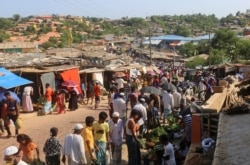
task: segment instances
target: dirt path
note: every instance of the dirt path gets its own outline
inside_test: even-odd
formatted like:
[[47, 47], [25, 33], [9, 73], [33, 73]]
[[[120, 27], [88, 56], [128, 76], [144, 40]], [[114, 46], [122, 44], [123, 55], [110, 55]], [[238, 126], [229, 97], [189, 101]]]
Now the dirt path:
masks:
[[[85, 117], [90, 115], [94, 117], [97, 121], [98, 115], [100, 111], [105, 111], [108, 113], [107, 99], [103, 100], [102, 99], [99, 109], [97, 110], [92, 109], [93, 106], [89, 105], [80, 105], [79, 103], [79, 109], [75, 111], [69, 111], [65, 114], [58, 115], [54, 114], [45, 116], [38, 116], [37, 117], [36, 112], [29, 114], [21, 114], [21, 118], [23, 118], [23, 126], [21, 130], [20, 129], [20, 133], [24, 133], [29, 135], [33, 140], [34, 142], [38, 144], [40, 151], [41, 156], [40, 156], [43, 161], [44, 159], [44, 153], [42, 152], [43, 146], [46, 140], [49, 136], [49, 132], [50, 128], [54, 126], [59, 128], [59, 133], [58, 137], [60, 140], [61, 144], [63, 144], [64, 138], [67, 134], [72, 132], [72, 129], [75, 123], [80, 122], [84, 124]], [[7, 139], [3, 136], [0, 136], [0, 165], [4, 165], [3, 158], [3, 152], [5, 148], [11, 145], [19, 146], [18, 145], [17, 141], [16, 143], [16, 138], [11, 138]], [[122, 155], [123, 165], [127, 164], [127, 148], [125, 144], [123, 144], [123, 151]], [[12, 132], [14, 132], [13, 128], [12, 127]]]

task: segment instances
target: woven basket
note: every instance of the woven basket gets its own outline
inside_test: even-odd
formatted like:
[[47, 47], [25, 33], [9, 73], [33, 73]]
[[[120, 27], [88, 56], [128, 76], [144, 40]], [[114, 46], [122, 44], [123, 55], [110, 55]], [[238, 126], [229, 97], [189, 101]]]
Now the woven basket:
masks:
[[216, 93], [222, 93], [225, 87], [223, 86], [213, 86], [212, 88], [215, 94]]

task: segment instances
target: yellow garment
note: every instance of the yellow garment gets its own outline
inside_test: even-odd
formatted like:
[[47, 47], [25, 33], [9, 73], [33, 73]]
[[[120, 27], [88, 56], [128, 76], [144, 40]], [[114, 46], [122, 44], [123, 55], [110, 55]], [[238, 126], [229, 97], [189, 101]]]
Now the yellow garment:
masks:
[[104, 122], [105, 123], [101, 123], [97, 122], [93, 124], [94, 140], [97, 141], [107, 142], [106, 135], [107, 134], [109, 133], [109, 127], [108, 123]]
[[83, 129], [82, 136], [84, 140], [84, 142], [85, 152], [89, 152], [88, 150], [87, 141], [89, 141], [91, 151], [92, 150], [94, 149], [94, 140], [93, 136], [92, 127], [86, 127]]

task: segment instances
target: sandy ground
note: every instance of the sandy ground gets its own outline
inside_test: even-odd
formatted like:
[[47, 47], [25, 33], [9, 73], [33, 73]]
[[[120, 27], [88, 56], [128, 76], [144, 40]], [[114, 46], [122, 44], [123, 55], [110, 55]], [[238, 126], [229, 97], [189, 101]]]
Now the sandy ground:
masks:
[[[84, 124], [85, 117], [91, 115], [97, 120], [99, 112], [104, 111], [108, 113], [107, 99], [104, 97], [105, 100], [102, 100], [99, 108], [96, 110], [93, 109], [93, 106], [89, 105], [83, 105], [79, 104], [79, 109], [75, 111], [69, 111], [65, 114], [58, 115], [54, 114], [45, 116], [37, 116], [37, 112], [27, 114], [21, 113], [21, 117], [23, 120], [23, 126], [19, 133], [26, 133], [32, 138], [34, 142], [38, 144], [40, 151], [40, 158], [44, 161], [44, 153], [42, 152], [43, 146], [47, 138], [49, 138], [49, 131], [52, 126], [59, 128], [59, 133], [58, 137], [60, 140], [61, 144], [63, 144], [64, 138], [67, 134], [73, 132], [72, 127], [73, 129], [74, 124], [79, 122]], [[2, 136], [0, 136], [0, 165], [4, 165], [3, 157], [3, 153], [5, 148], [11, 145], [19, 146], [17, 142], [16, 143], [16, 138], [12, 137], [7, 139], [6, 137], [6, 133]], [[128, 155], [127, 152], [127, 148], [125, 144], [123, 144], [122, 164], [127, 164]], [[14, 130], [12, 126], [12, 134], [14, 134]]]

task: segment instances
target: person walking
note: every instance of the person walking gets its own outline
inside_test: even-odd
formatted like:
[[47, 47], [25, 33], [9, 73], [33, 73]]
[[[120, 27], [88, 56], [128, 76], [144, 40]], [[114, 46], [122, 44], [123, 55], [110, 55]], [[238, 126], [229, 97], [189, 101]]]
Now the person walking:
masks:
[[8, 138], [12, 136], [10, 129], [9, 122], [10, 124], [10, 120], [12, 120], [15, 126], [15, 135], [17, 136], [19, 131], [18, 130], [18, 126], [17, 128], [16, 122], [19, 116], [19, 106], [17, 100], [12, 97], [9, 91], [8, 91], [4, 93], [4, 96], [7, 98], [5, 102], [6, 103], [7, 115], [5, 118], [5, 123], [4, 121], [5, 129], [6, 129], [8, 134], [7, 136]]
[[138, 122], [138, 123], [140, 126], [139, 133], [140, 137], [143, 137], [143, 133], [147, 130], [147, 112], [146, 108], [143, 104], [145, 103], [145, 99], [143, 98], [141, 98], [137, 104], [133, 107], [133, 110], [136, 110], [140, 111], [141, 115], [142, 113], [142, 117]]
[[173, 97], [170, 90], [166, 91], [165, 90], [162, 97], [162, 101], [164, 106], [164, 110], [163, 114], [164, 114], [163, 122], [165, 125], [165, 121], [168, 120], [169, 116], [172, 114], [172, 110], [174, 102]]
[[128, 165], [141, 165], [141, 159], [140, 146], [140, 142], [136, 134], [136, 133], [138, 130], [138, 128], [136, 124], [138, 121], [142, 116], [140, 112], [136, 110], [132, 110], [130, 116], [129, 120], [127, 120], [126, 125], [126, 130], [125, 128], [126, 134], [126, 142], [128, 149]]
[[47, 139], [44, 145], [43, 150], [45, 154], [46, 165], [60, 165], [60, 161], [62, 149], [62, 146], [59, 141], [57, 137], [58, 133], [58, 128], [54, 127], [53, 126], [50, 130], [50, 138]]
[[174, 99], [173, 104], [173, 109], [175, 113], [179, 113], [180, 112], [180, 108], [181, 94], [178, 92], [177, 92], [176, 88], [173, 92], [172, 97], [173, 95], [173, 101]]
[[78, 110], [78, 100], [79, 90], [78, 92], [77, 88], [73, 87], [70, 87], [70, 89], [69, 94], [70, 94], [69, 98], [69, 102], [68, 109], [72, 111], [76, 110], [77, 108]]
[[93, 131], [93, 127], [92, 129], [93, 125], [94, 119], [92, 116], [87, 116], [85, 120], [86, 126], [86, 128], [85, 126], [82, 133], [82, 137], [84, 137], [84, 143], [86, 159], [88, 164], [94, 164], [94, 162], [96, 162], [95, 152], [95, 148], [97, 151], [98, 149], [94, 142]]
[[44, 105], [43, 109], [46, 115], [47, 114], [52, 114], [52, 97], [54, 93], [53, 89], [51, 88], [49, 83], [46, 83], [45, 87], [46, 87], [45, 95], [46, 101], [45, 105]]
[[6, 119], [7, 113], [7, 107], [6, 100], [2, 100], [1, 102], [0, 100], [0, 129], [1, 133], [0, 131], [0, 136], [4, 134], [5, 132], [4, 124]]
[[78, 123], [74, 126], [74, 132], [67, 135], [66, 135], [64, 143], [63, 152], [62, 162], [65, 164], [66, 162], [66, 156], [67, 158], [68, 165], [86, 165], [87, 163], [85, 152], [84, 141], [81, 135], [83, 129], [83, 125]]
[[67, 113], [66, 112], [64, 101], [64, 96], [60, 90], [57, 90], [56, 93], [56, 102], [57, 114]]
[[22, 160], [26, 162], [28, 164], [32, 164], [36, 161], [37, 160], [35, 159], [40, 160], [39, 153], [39, 149], [37, 145], [38, 144], [35, 144], [29, 136], [25, 134], [19, 134], [16, 139], [19, 144], [19, 152], [23, 151], [22, 152]]
[[138, 94], [136, 92], [136, 88], [132, 87], [131, 90], [132, 93], [130, 93], [126, 102], [127, 105], [129, 101], [130, 103], [131, 110], [137, 103], [138, 101]]
[[95, 143], [97, 146], [98, 150], [96, 152], [96, 157], [99, 164], [100, 165], [105, 165], [106, 163], [106, 149], [110, 148], [109, 147], [109, 126], [107, 122], [105, 122], [108, 116], [106, 112], [100, 112], [99, 114], [99, 118], [97, 122], [93, 124], [93, 132]]
[[93, 108], [97, 109], [99, 104], [100, 104], [100, 96], [101, 92], [99, 82], [96, 82], [96, 84], [94, 88], [95, 100], [95, 107]]
[[23, 112], [33, 112], [33, 106], [31, 97], [33, 94], [33, 87], [29, 86], [26, 86], [24, 89], [22, 99], [22, 106]]
[[94, 95], [94, 86], [92, 82], [91, 84], [90, 80], [87, 85], [87, 89], [86, 92], [87, 96], [87, 100], [86, 104], [88, 104], [89, 102], [89, 98], [91, 101], [90, 105], [91, 104], [92, 106]]
[[126, 118], [126, 112], [127, 108], [126, 107], [126, 103], [124, 99], [124, 93], [120, 93], [119, 96], [119, 98], [115, 99], [113, 102], [113, 104], [114, 112], [118, 112], [119, 114], [119, 116], [122, 121], [124, 126], [125, 126]]
[[121, 164], [122, 152], [122, 142], [124, 129], [123, 125], [124, 126], [123, 122], [120, 118], [120, 116], [118, 112], [114, 112], [112, 116], [112, 119], [108, 121], [109, 127], [109, 134], [111, 147], [112, 159], [112, 165], [119, 165]]
[[15, 146], [11, 146], [7, 147], [4, 151], [4, 159], [6, 163], [6, 165], [28, 165], [28, 164], [24, 162], [21, 158], [21, 157], [18, 153], [18, 148]]

